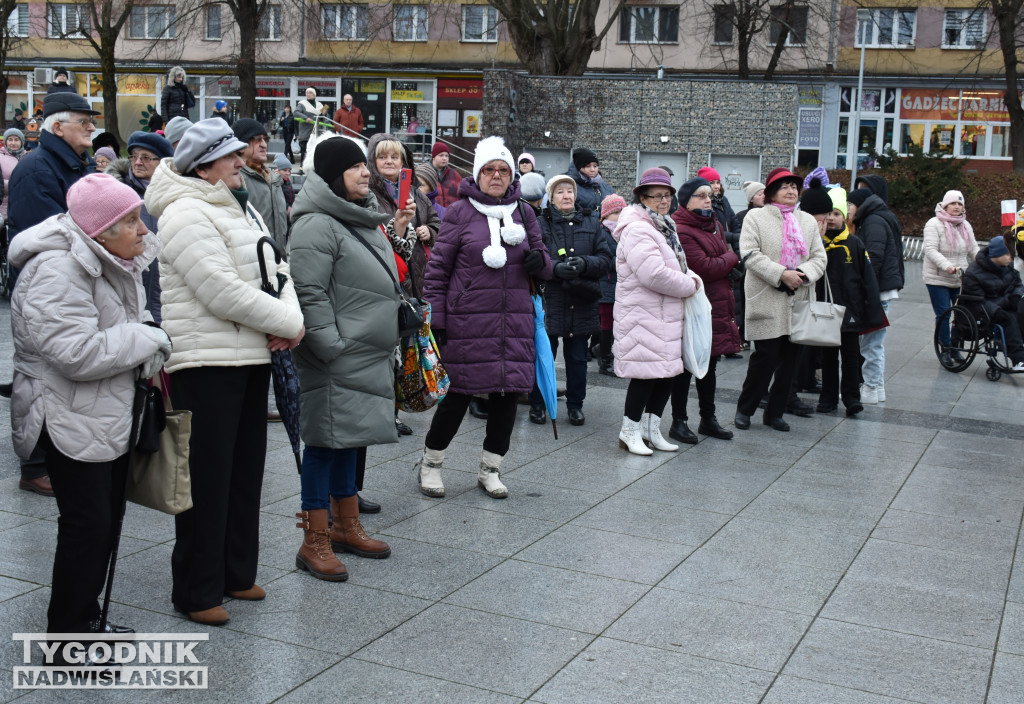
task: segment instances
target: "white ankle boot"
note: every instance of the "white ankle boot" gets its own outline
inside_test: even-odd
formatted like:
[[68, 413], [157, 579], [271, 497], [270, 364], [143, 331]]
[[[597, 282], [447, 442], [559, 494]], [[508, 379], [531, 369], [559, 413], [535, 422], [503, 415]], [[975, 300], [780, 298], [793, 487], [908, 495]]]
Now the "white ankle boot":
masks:
[[660, 451], [673, 452], [678, 450], [678, 446], [665, 440], [661, 434], [660, 427], [661, 417], [652, 414], [644, 413], [641, 418], [640, 425], [642, 439], [652, 448]]
[[623, 416], [622, 428], [619, 435], [619, 447], [627, 450], [631, 453], [639, 455], [652, 455], [653, 451], [644, 444], [641, 433], [640, 426], [640, 421], [632, 421], [627, 416]]
[[415, 468], [417, 472], [420, 492], [429, 497], [440, 498], [445, 496], [445, 489], [441, 477], [441, 469], [445, 456], [446, 450], [434, 450], [424, 447], [423, 456], [420, 461], [416, 463]]
[[499, 455], [487, 451], [483, 451], [478, 474], [478, 484], [487, 494], [494, 498], [506, 498], [508, 495], [507, 487], [500, 481], [499, 472], [500, 464], [503, 458]]

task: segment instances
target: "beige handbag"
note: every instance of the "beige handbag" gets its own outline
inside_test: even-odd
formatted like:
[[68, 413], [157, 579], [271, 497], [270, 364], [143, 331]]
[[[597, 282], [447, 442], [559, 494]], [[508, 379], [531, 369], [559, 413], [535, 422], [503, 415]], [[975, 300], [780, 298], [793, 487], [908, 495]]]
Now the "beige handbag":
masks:
[[135, 438], [133, 434], [127, 490], [127, 499], [137, 504], [173, 515], [192, 508], [191, 487], [189, 464], [189, 447], [192, 414], [189, 410], [176, 411], [167, 409], [166, 414], [166, 425], [159, 435], [159, 448], [155, 453], [139, 452], [134, 448]]
[[833, 302], [830, 288], [826, 274], [824, 278], [824, 286], [826, 294], [826, 301], [815, 301], [815, 287], [811, 285], [808, 300], [794, 301], [792, 311], [790, 341], [797, 344], [822, 347], [839, 347], [841, 343], [841, 328], [846, 308]]

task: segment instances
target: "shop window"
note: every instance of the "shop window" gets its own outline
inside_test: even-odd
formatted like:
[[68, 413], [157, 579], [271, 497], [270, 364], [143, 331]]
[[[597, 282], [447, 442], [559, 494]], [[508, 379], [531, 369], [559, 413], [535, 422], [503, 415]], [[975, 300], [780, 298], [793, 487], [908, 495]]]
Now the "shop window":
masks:
[[1009, 144], [1009, 134], [1010, 132], [1008, 124], [1001, 126], [992, 126], [991, 133], [989, 157], [1010, 157]]
[[928, 151], [931, 154], [952, 155], [954, 146], [954, 136], [956, 133], [956, 126], [953, 124], [932, 124], [931, 127]]
[[7, 22], [7, 32], [10, 37], [27, 37], [29, 33], [29, 12], [27, 3], [17, 3], [12, 9]]
[[621, 10], [619, 22], [619, 42], [633, 44], [653, 44], [666, 43], [671, 44], [678, 43], [679, 13], [679, 7], [626, 6]]
[[960, 130], [960, 155], [982, 157], [986, 155], [986, 143], [987, 127], [984, 125], [963, 125]]
[[221, 19], [221, 5], [210, 5], [206, 10], [206, 39], [211, 40], [220, 40], [222, 36]]
[[489, 5], [462, 5], [462, 40], [469, 42], [497, 42], [497, 27], [500, 18], [497, 10]]
[[393, 31], [395, 41], [426, 41], [428, 28], [427, 19], [427, 5], [403, 5], [395, 8], [395, 15]]
[[166, 5], [143, 5], [132, 7], [129, 20], [129, 38], [136, 39], [173, 39], [175, 35], [175, 29], [176, 11], [174, 6]]
[[867, 153], [871, 150], [877, 148], [878, 120], [860, 120], [858, 127], [858, 153]]
[[904, 154], [909, 153], [911, 147], [916, 147], [924, 149], [924, 143], [925, 125], [918, 123], [903, 123], [901, 126], [901, 136], [899, 152]]
[[986, 42], [986, 19], [984, 11], [976, 8], [970, 9], [954, 9], [945, 11], [944, 20], [942, 48], [951, 49], [977, 49], [983, 47]]
[[733, 45], [734, 25], [736, 14], [736, 6], [729, 4], [727, 5], [716, 5], [713, 9], [714, 24], [713, 37], [713, 44], [720, 45]]
[[48, 4], [48, 38], [62, 38], [74, 35], [84, 36], [88, 34], [90, 29], [88, 4]]
[[267, 41], [281, 40], [282, 9], [280, 5], [267, 5], [264, 11], [257, 34], [257, 39]]
[[368, 38], [369, 6], [364, 4], [360, 5], [353, 5], [332, 4], [322, 6], [322, 30], [324, 39], [335, 40], [363, 40]]
[[908, 47], [914, 44], [916, 9], [906, 9], [879, 8], [881, 9], [861, 9], [857, 11], [858, 28], [855, 39], [855, 47], [865, 46], [871, 48], [899, 48]]
[[805, 45], [807, 40], [808, 6], [783, 5], [770, 8], [771, 18], [769, 40], [772, 45], [776, 44], [784, 27], [789, 29], [786, 39], [786, 46], [800, 46]]

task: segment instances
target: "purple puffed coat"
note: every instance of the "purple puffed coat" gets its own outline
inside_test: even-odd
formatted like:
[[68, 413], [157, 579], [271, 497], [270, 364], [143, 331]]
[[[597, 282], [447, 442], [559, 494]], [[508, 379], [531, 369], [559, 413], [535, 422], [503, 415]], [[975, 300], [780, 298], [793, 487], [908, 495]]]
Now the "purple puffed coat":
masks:
[[515, 246], [503, 244], [508, 259], [502, 268], [492, 269], [484, 263], [483, 250], [491, 243], [487, 217], [476, 210], [469, 199], [488, 205], [516, 203], [520, 196], [519, 182], [514, 180], [505, 197], [497, 200], [483, 193], [472, 178], [465, 178], [459, 186], [459, 200], [448, 207], [425, 272], [424, 297], [432, 306], [432, 328], [446, 330], [447, 343], [441, 350], [441, 357], [451, 382], [450, 391], [463, 394], [504, 393], [525, 393], [532, 390], [535, 378], [534, 307], [530, 292], [529, 277], [523, 266], [524, 255], [531, 249], [542, 251], [546, 263], [535, 278], [547, 280], [551, 277], [552, 265], [542, 239], [536, 216], [529, 205], [517, 208], [511, 218], [527, 230], [526, 240]]
[[672, 216], [677, 226], [677, 235], [685, 254], [688, 267], [702, 279], [706, 294], [712, 307], [712, 356], [735, 353], [740, 351], [740, 337], [735, 318], [735, 297], [731, 282], [728, 277], [729, 273], [739, 262], [738, 256], [726, 242], [722, 225], [715, 215], [705, 216], [680, 207]]

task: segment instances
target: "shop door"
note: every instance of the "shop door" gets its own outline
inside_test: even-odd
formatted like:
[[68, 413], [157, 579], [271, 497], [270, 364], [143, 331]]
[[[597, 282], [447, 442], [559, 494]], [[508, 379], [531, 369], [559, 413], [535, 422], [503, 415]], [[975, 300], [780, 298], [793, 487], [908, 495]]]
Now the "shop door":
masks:
[[395, 135], [411, 148], [418, 164], [429, 160], [435, 132], [436, 80], [388, 79], [388, 132]]
[[571, 160], [571, 156], [568, 149], [534, 149], [527, 147], [525, 151], [529, 153], [534, 157], [536, 170], [549, 179], [555, 175], [566, 173]]
[[710, 158], [710, 165], [718, 172], [721, 177], [726, 196], [735, 213], [747, 209], [747, 203], [743, 188], [743, 181], [761, 181], [761, 161], [759, 156], [753, 155], [730, 155], [712, 154]]
[[634, 185], [639, 183], [640, 177], [646, 169], [654, 167], [668, 167], [672, 173], [671, 179], [673, 186], [677, 188], [689, 178], [689, 154], [683, 153], [640, 152], [637, 172]]

